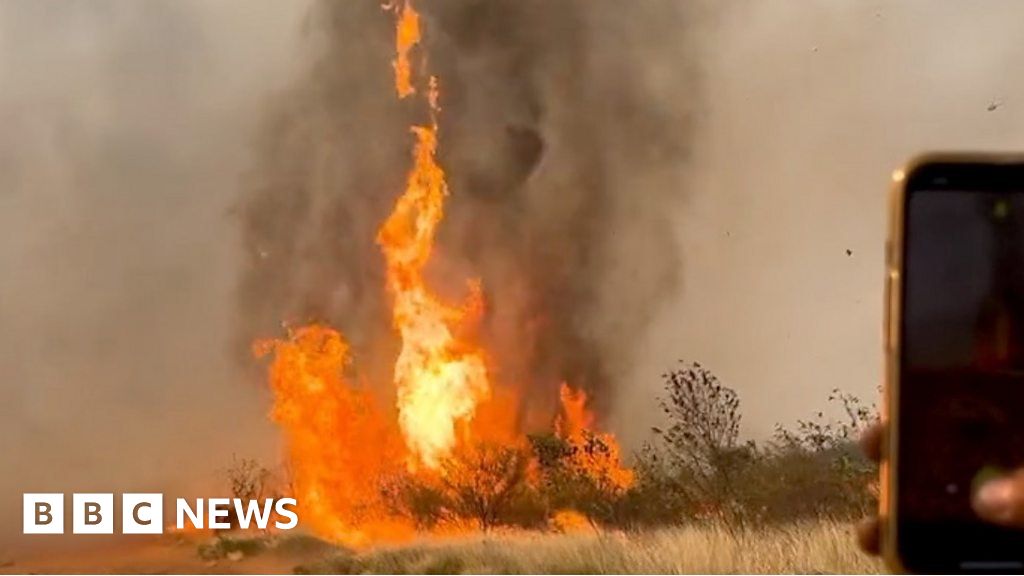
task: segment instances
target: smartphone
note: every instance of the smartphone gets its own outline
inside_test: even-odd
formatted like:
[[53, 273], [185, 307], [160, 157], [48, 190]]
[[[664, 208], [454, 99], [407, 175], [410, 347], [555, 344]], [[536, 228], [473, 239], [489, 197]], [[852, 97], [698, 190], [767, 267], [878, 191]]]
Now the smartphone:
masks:
[[888, 432], [884, 443], [881, 483], [882, 554], [894, 570], [921, 573], [1024, 572], [1024, 532], [982, 522], [971, 509], [971, 495], [983, 481], [1024, 465], [1024, 157], [975, 154], [938, 154], [921, 157], [894, 173], [889, 236], [886, 246], [886, 312], [884, 339], [887, 364], [883, 421]]

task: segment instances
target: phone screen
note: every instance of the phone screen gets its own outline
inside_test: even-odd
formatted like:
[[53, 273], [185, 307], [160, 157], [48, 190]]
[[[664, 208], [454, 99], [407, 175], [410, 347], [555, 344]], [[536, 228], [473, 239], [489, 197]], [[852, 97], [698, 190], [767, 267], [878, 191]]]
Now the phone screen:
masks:
[[1021, 169], [993, 173], [984, 166], [960, 167], [923, 174], [908, 183], [904, 212], [903, 283], [899, 397], [898, 468], [896, 489], [898, 549], [905, 566], [912, 571], [1020, 571], [1024, 566], [1024, 533], [984, 523], [972, 512], [971, 494], [982, 481], [1024, 465], [1024, 182], [1020, 178]]

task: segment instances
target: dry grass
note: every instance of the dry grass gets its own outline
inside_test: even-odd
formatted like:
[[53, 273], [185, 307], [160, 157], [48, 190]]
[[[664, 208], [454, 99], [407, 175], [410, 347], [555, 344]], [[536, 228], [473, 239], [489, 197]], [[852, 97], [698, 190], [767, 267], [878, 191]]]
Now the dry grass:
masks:
[[658, 530], [635, 535], [614, 534], [564, 535], [526, 534], [448, 541], [427, 542], [400, 548], [374, 550], [357, 554], [341, 554], [329, 560], [297, 567], [297, 573], [556, 573], [880, 573], [883, 569], [881, 563], [862, 554], [855, 548], [850, 525], [830, 522], [810, 522], [785, 527], [732, 531], [720, 526], [689, 527]]

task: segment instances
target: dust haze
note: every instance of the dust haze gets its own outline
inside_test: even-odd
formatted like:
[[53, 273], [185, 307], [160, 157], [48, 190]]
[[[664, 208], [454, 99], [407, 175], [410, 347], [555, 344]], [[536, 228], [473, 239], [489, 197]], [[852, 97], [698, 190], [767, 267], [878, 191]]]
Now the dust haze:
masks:
[[241, 457], [266, 454], [275, 437], [264, 419], [267, 408], [262, 389], [240, 379], [227, 349], [239, 258], [238, 230], [229, 217], [241, 176], [250, 166], [251, 144], [269, 94], [284, 88], [300, 61], [295, 44], [306, 8], [298, 4], [242, 0], [235, 2], [30, 1], [0, 2], [0, 226], [5, 233], [0, 248], [0, 459], [0, 537], [21, 533], [21, 492], [162, 491], [172, 495], [210, 489], [235, 452]]
[[[820, 408], [832, 387], [873, 399], [880, 371], [880, 309], [885, 185], [889, 171], [915, 151], [934, 148], [1021, 149], [1024, 87], [1012, 72], [1024, 50], [1015, 33], [1024, 8], [1011, 0], [978, 4], [821, 2], [782, 7], [752, 2], [602, 1], [423, 1], [433, 68], [443, 80], [442, 158], [453, 188], [432, 279], [447, 296], [460, 297], [466, 277], [481, 277], [490, 311], [480, 332], [508, 361], [496, 373], [499, 380], [548, 387], [564, 377], [592, 390], [614, 429], [635, 443], [643, 439], [653, 415], [659, 374], [679, 358], [701, 360], [741, 394], [746, 435], [757, 437]], [[283, 325], [319, 319], [338, 325], [368, 359], [386, 358], [392, 349], [374, 232], [403, 183], [409, 143], [406, 126], [421, 114], [392, 97], [390, 20], [374, 2], [56, 2], [0, 2], [0, 224], [7, 235], [0, 247], [0, 443], [5, 473], [0, 481], [0, 538], [20, 532], [21, 492], [159, 491], [175, 496], [209, 489], [232, 455], [277, 458], [276, 433], [265, 418], [269, 398], [245, 349], [252, 338], [281, 335]], [[359, 368], [378, 378], [388, 367], [372, 359]]]
[[[627, 386], [618, 386], [617, 410], [622, 424], [634, 422], [652, 409], [649, 397], [658, 388], [657, 377], [677, 356], [701, 361], [740, 393], [745, 434], [758, 438], [771, 434], [776, 422], [789, 423], [826, 407], [828, 392], [835, 387], [875, 402], [882, 376], [881, 322], [886, 202], [890, 172], [920, 151], [940, 149], [1024, 150], [1024, 81], [1011, 71], [1024, 52], [1013, 23], [1024, 15], [1024, 6], [1014, 1], [985, 1], [967, 7], [956, 2], [815, 2], [783, 7], [754, 2], [733, 2], [701, 36], [703, 88], [708, 100], [695, 137], [688, 185], [689, 199], [675, 227], [684, 252], [685, 283], [647, 332]], [[624, 426], [622, 431], [635, 440], [647, 430]]]

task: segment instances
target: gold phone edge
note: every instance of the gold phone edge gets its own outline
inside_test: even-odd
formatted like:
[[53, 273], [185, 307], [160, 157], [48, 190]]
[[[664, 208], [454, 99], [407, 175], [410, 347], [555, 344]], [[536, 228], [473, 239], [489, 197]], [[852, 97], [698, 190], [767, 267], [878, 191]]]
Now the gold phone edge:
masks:
[[885, 246], [885, 293], [883, 326], [884, 384], [880, 420], [884, 429], [879, 484], [879, 517], [881, 553], [887, 568], [895, 573], [907, 573], [906, 569], [899, 557], [896, 538], [897, 508], [895, 501], [896, 469], [891, 463], [898, 459], [898, 396], [901, 335], [900, 324], [902, 301], [904, 237], [904, 212], [907, 183], [911, 174], [922, 166], [935, 163], [982, 163], [997, 164], [1024, 163], [1024, 153], [960, 152], [931, 152], [914, 156], [902, 167], [892, 173], [889, 197], [887, 236]]

